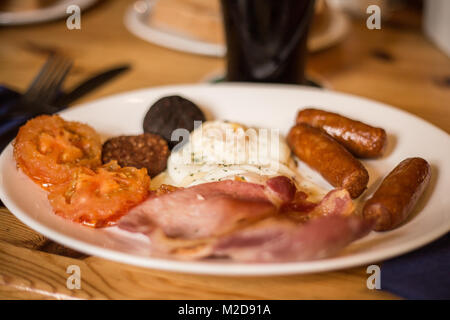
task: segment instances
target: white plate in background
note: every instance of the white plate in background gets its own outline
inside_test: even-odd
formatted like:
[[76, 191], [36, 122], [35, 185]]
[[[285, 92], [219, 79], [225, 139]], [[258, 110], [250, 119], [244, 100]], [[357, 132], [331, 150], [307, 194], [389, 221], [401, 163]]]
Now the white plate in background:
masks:
[[6, 25], [10, 26], [17, 25], [22, 25], [38, 23], [54, 20], [65, 17], [70, 16], [66, 12], [67, 7], [70, 5], [75, 5], [79, 6], [81, 10], [85, 9], [94, 4], [98, 0], [62, 0], [55, 2], [55, 4], [48, 6], [35, 10], [31, 10], [16, 12], [12, 12], [0, 11], [0, 25]]
[[[139, 0], [127, 10], [124, 19], [124, 23], [126, 27], [131, 33], [140, 38], [154, 44], [171, 49], [195, 54], [219, 57], [225, 56], [226, 52], [226, 45], [197, 40], [175, 32], [169, 32], [149, 25], [149, 15], [156, 0], [146, 1]], [[349, 23], [346, 15], [336, 8], [330, 6], [330, 18], [326, 29], [319, 34], [309, 37], [308, 42], [308, 48], [310, 52], [322, 50], [332, 46], [343, 40], [349, 30]]]
[[[365, 265], [399, 255], [429, 243], [450, 230], [450, 198], [447, 193], [450, 188], [450, 135], [421, 119], [403, 111], [371, 100], [329, 91], [298, 86], [242, 84], [233, 84], [173, 86], [145, 89], [113, 96], [71, 108], [61, 113], [65, 119], [81, 121], [89, 124], [105, 137], [141, 133], [143, 118], [150, 105], [164, 95], [179, 94], [193, 101], [203, 109], [209, 119], [221, 119], [239, 122], [251, 126], [279, 129], [285, 135], [293, 124], [298, 109], [308, 106], [314, 106], [339, 113], [383, 128], [387, 131], [389, 145], [386, 155], [380, 159], [363, 161], [370, 174], [369, 188], [362, 197], [370, 195], [382, 178], [402, 160], [408, 157], [419, 156], [429, 161], [432, 167], [431, 183], [418, 204], [412, 218], [404, 225], [392, 231], [381, 233], [373, 232], [344, 249], [338, 256], [316, 261], [280, 263], [238, 263], [223, 260], [183, 261], [150, 257], [148, 253], [149, 242], [145, 236], [126, 232], [117, 228], [92, 229], [66, 220], [52, 213], [44, 191], [16, 168], [11, 144], [0, 155], [0, 198], [10, 211], [28, 226], [47, 237], [61, 244], [85, 253], [121, 262], [149, 268], [201, 274], [234, 275], [269, 275], [318, 272]], [[322, 178], [315, 174], [316, 183], [328, 185]], [[309, 171], [304, 164], [299, 169]]]

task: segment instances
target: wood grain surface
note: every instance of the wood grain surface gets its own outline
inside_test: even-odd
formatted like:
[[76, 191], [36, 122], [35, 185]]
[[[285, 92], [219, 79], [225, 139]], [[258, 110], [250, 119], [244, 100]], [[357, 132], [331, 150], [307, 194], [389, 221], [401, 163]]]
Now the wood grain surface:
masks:
[[[15, 218], [6, 208], [0, 210], [0, 298], [7, 299], [396, 299], [388, 292], [366, 289], [366, 266], [346, 270], [308, 275], [273, 277], [226, 277], [191, 275], [139, 268], [88, 256], [57, 244], [30, 229]], [[106, 96], [135, 89], [171, 84], [199, 82], [223, 71], [225, 60], [173, 51], [143, 41], [130, 34], [123, 25], [123, 16], [126, 9], [133, 1], [105, 0], [82, 14], [82, 29], [69, 31], [63, 20], [32, 26], [0, 28], [0, 83], [21, 90], [25, 89], [45, 61], [47, 51], [60, 51], [74, 59], [74, 67], [65, 84], [68, 89], [88, 76], [116, 64], [127, 63], [132, 64], [132, 70], [78, 101], [82, 103]], [[308, 74], [321, 81], [329, 88], [366, 97], [390, 104], [419, 116], [450, 133], [450, 60], [422, 35], [419, 23], [408, 26], [384, 24], [381, 30], [367, 30], [364, 21], [354, 20], [351, 31], [343, 43], [333, 48], [310, 56], [307, 70]], [[66, 286], [68, 265], [78, 265], [81, 270], [81, 290], [69, 290]]]

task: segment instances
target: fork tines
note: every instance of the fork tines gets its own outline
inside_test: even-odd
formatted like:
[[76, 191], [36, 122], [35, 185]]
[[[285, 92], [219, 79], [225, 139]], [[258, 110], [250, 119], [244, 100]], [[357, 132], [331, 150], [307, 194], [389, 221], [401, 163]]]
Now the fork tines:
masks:
[[73, 62], [69, 59], [60, 55], [51, 54], [47, 61], [22, 97], [25, 101], [30, 102], [35, 101], [44, 104], [48, 104], [52, 103], [59, 91], [62, 83], [70, 70]]

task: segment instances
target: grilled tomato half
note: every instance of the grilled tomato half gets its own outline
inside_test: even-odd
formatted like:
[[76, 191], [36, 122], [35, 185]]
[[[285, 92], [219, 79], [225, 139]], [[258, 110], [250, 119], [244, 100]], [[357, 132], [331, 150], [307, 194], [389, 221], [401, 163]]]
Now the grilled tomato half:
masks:
[[133, 207], [145, 200], [149, 193], [150, 179], [145, 168], [139, 169], [132, 167], [120, 167], [116, 161], [112, 161], [94, 170], [85, 167], [81, 167], [75, 170], [71, 180], [61, 185], [52, 186], [49, 191], [48, 198], [56, 214], [72, 221], [96, 228], [111, 226], [116, 224], [117, 220], [129, 211]]
[[102, 146], [100, 137], [93, 128], [85, 124], [66, 121], [57, 115], [42, 115], [30, 120], [24, 125], [20, 129], [14, 143], [14, 156], [19, 167], [27, 175], [42, 186], [46, 187], [66, 182], [71, 178], [75, 169], [81, 166], [84, 166], [92, 169], [101, 165], [101, 150]]

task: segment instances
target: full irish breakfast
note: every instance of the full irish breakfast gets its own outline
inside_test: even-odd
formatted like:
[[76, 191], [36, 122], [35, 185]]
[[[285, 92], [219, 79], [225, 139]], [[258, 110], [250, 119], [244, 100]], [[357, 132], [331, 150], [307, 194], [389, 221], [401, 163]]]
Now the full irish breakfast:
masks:
[[[113, 136], [104, 141], [96, 131], [87, 124], [69, 121], [58, 115], [41, 115], [30, 120], [21, 127], [13, 143], [16, 167], [45, 190], [50, 205], [57, 216], [91, 228], [119, 227], [123, 232], [142, 234], [150, 239], [149, 252], [178, 259], [192, 260], [220, 258], [244, 262], [285, 262], [315, 260], [335, 255], [352, 242], [366, 236], [370, 231], [385, 232], [407, 223], [415, 206], [430, 181], [431, 169], [427, 161], [418, 157], [404, 159], [387, 175], [372, 195], [368, 194], [369, 173], [361, 159], [376, 159], [382, 157], [388, 143], [385, 130], [342, 115], [315, 108], [305, 108], [292, 115], [292, 126], [285, 138], [278, 130], [248, 127], [243, 123], [232, 122], [222, 119], [208, 120], [196, 104], [181, 96], [166, 96], [155, 102], [142, 120], [143, 134]], [[300, 162], [320, 174], [330, 185], [327, 189], [312, 182], [300, 169]]]

